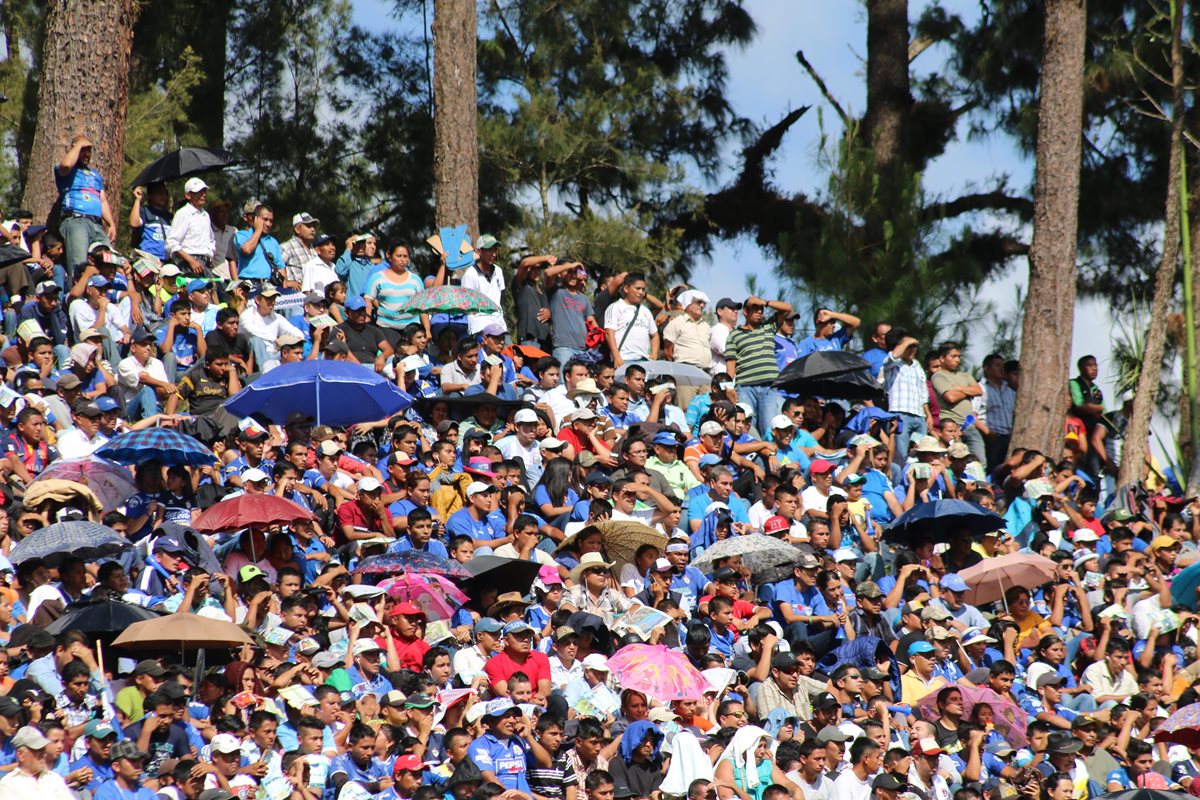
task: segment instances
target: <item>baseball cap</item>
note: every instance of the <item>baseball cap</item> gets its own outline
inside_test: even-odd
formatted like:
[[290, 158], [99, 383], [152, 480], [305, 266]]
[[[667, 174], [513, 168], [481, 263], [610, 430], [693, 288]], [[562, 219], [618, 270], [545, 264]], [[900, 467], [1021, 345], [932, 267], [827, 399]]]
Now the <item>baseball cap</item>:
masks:
[[812, 703], [814, 709], [826, 709], [835, 707], [841, 705], [840, 701], [830, 692], [821, 692], [814, 697]]
[[332, 236], [330, 236], [327, 234], [320, 234], [314, 239], [313, 246], [314, 248], [328, 243], [334, 241]]
[[734, 302], [731, 298], [726, 297], [718, 300], [716, 304], [716, 309], [731, 308], [739, 311], [742, 307], [742, 303], [738, 302]]
[[183, 543], [171, 536], [162, 536], [155, 541], [151, 552], [163, 552], [175, 554], [187, 552], [187, 548]]
[[478, 237], [476, 244], [476, 248], [481, 250], [492, 249], [498, 246], [498, 241], [495, 236], [488, 234], [483, 234]]
[[771, 430], [783, 430], [793, 428], [795, 427], [795, 423], [790, 418], [783, 414], [779, 414], [772, 418], [771, 423]]
[[[1180, 542], [1168, 535], [1159, 535], [1151, 542], [1149, 550], [1169, 549], [1181, 547]], [[1075, 539], [1078, 541], [1078, 531]]]
[[251, 468], [244, 471], [240, 476], [243, 482], [259, 482], [269, 480], [269, 476], [265, 472], [258, 468]]
[[356, 641], [353, 648], [353, 655], [358, 656], [375, 652], [382, 652], [380, 647], [372, 638], [365, 638]]
[[908, 651], [908, 655], [932, 653], [935, 649], [933, 645], [927, 641], [917, 641], [910, 644]]
[[969, 587], [961, 577], [955, 573], [947, 573], [940, 579], [939, 584], [942, 589], [958, 592], [963, 592], [967, 591]]
[[201, 179], [197, 177], [189, 178], [184, 185], [184, 193], [197, 193], [208, 188], [207, 184]]
[[[294, 334], [286, 334], [286, 333], [277, 337], [276, 342], [277, 346], [282, 347], [288, 347], [302, 344], [305, 340], [301, 337]], [[335, 342], [339, 340], [331, 340]]]
[[228, 733], [222, 733], [214, 736], [210, 742], [211, 750], [218, 753], [229, 754], [240, 752], [241, 748], [241, 741], [235, 736]]
[[844, 483], [851, 485], [858, 485], [864, 483], [866, 479], [865, 476], [855, 473], [851, 473], [844, 476], [843, 479]]
[[479, 481], [474, 481], [467, 487], [466, 496], [470, 498], [478, 494], [496, 491], [496, 487], [492, 484], [486, 483]]
[[[229, 792], [220, 788], [213, 788], [205, 790], [198, 795], [197, 800], [237, 800], [237, 798]], [[159, 768], [159, 774], [169, 774], [164, 768], [165, 762]]]
[[940, 605], [935, 605], [931, 604], [922, 609], [920, 616], [923, 621], [938, 621], [952, 618], [952, 614], [944, 607]]
[[506, 636], [517, 633], [526, 632], [534, 632], [535, 629], [530, 625], [522, 620], [518, 619], [505, 624], [502, 630], [502, 635]]
[[300, 224], [319, 224], [320, 220], [312, 216], [306, 211], [293, 215], [292, 222], [293, 227]]
[[145, 676], [156, 677], [163, 677], [166, 671], [158, 661], [151, 659], [144, 659], [137, 663], [132, 673], [133, 677]]
[[835, 550], [833, 554], [833, 558], [836, 563], [848, 563], [861, 560], [861, 556], [850, 548], [843, 547]]
[[736, 581], [739, 577], [736, 571], [729, 567], [722, 567], [715, 571], [713, 578], [714, 582], [720, 583], [725, 582]]
[[487, 325], [478, 332], [484, 336], [503, 336], [507, 334], [508, 330], [503, 324], [492, 322]]
[[420, 607], [413, 603], [408, 601], [403, 601], [395, 604], [390, 612], [394, 616], [398, 615], [407, 616], [425, 616], [425, 612]]
[[138, 749], [136, 744], [133, 740], [128, 739], [115, 742], [110, 751], [110, 760], [115, 761], [120, 759], [135, 760], [140, 760], [146, 758], [146, 753]]
[[329, 439], [320, 443], [317, 447], [317, 454], [323, 456], [334, 456], [343, 451], [340, 446], [334, 439]]
[[93, 287], [102, 288], [110, 285], [110, 281], [102, 275], [95, 275], [88, 280], [87, 285]]
[[941, 755], [944, 751], [938, 744], [935, 738], [931, 737], [923, 737], [911, 743], [911, 749], [914, 754], [919, 755]]
[[673, 565], [668, 559], [660, 557], [656, 559], [653, 565], [651, 566], [650, 571], [658, 573], [663, 572], [668, 572], [673, 570]]
[[802, 569], [816, 569], [820, 567], [821, 562], [811, 553], [805, 552], [801, 552], [796, 561], [796, 565]]
[[[72, 390], [80, 387], [82, 383], [78, 376], [71, 372], [66, 372], [59, 377], [57, 385], [59, 389]], [[97, 401], [103, 410], [104, 406], [99, 400], [108, 400], [116, 403], [107, 395], [102, 395]]]
[[397, 758], [394, 763], [393, 770], [393, 775], [397, 774], [404, 771], [421, 773], [424, 769], [424, 765], [420, 758], [412, 754], [405, 754]]
[[843, 743], [852, 739], [849, 735], [836, 726], [830, 725], [826, 725], [817, 733], [817, 742], [824, 744], [830, 742], [834, 742]]
[[775, 515], [768, 518], [764, 523], [764, 532], [770, 534], [790, 530], [790, 522], [785, 518], [779, 515]]
[[597, 653], [593, 653], [582, 659], [582, 665], [584, 669], [590, 669], [607, 673], [610, 671], [607, 658], [601, 654]]
[[831, 472], [834, 468], [833, 462], [822, 459], [818, 459], [811, 462], [810, 469], [810, 474], [823, 474]]
[[541, 439], [538, 444], [540, 449], [552, 451], [557, 451], [563, 449], [567, 446], [567, 442], [564, 441], [552, 436], [548, 436], [548, 437]]
[[876, 582], [872, 581], [862, 581], [854, 590], [858, 597], [875, 598], [882, 598], [884, 594]]
[[894, 773], [888, 772], [883, 772], [874, 778], [871, 785], [873, 789], [882, 789], [887, 791], [906, 792], [909, 788], [908, 784], [902, 781]]
[[538, 417], [536, 413], [533, 409], [519, 409], [513, 417], [514, 424], [535, 423], [538, 421]]
[[373, 492], [381, 489], [382, 485], [379, 480], [370, 476], [359, 479], [356, 485], [356, 490], [359, 492]]
[[699, 465], [701, 468], [715, 465], [722, 463], [720, 457], [714, 454], [706, 453], [699, 458]]
[[180, 269], [175, 265], [171, 263], [168, 263], [163, 266], [159, 272], [160, 277], [172, 278], [177, 277], [182, 274]]
[[699, 432], [701, 436], [719, 436], [724, 434], [724, 429], [722, 425], [715, 421], [711, 420], [701, 424]]
[[186, 288], [188, 292], [203, 291], [208, 290], [210, 287], [209, 283], [205, 280], [201, 279], [194, 279], [188, 283]]
[[45, 748], [49, 744], [49, 740], [35, 727], [31, 726], [24, 726], [13, 736], [12, 743], [14, 748], [24, 747], [34, 750], [40, 750]]
[[22, 709], [21, 705], [13, 696], [4, 696], [0, 698], [0, 716], [8, 717], [12, 717], [21, 713]]
[[103, 395], [95, 401], [96, 404], [104, 414], [114, 411], [119, 410], [119, 406], [113, 398], [107, 395]]
[[680, 443], [675, 435], [667, 431], [661, 431], [655, 435], [652, 441], [654, 445], [659, 445], [671, 447], [677, 446]]
[[344, 308], [348, 311], [354, 311], [366, 309], [366, 303], [363, 297], [357, 295], [353, 295], [348, 297], [344, 303]]
[[1048, 686], [1057, 686], [1065, 683], [1065, 678], [1055, 673], [1047, 673], [1038, 678], [1036, 684], [1036, 688], [1039, 689]]
[[484, 708], [483, 717], [495, 717], [502, 716], [513, 710], [521, 711], [510, 698], [504, 697], [489, 700]]
[[[1097, 542], [1099, 538], [1095, 531], [1089, 528], [1080, 528], [1075, 531], [1072, 538], [1074, 542]], [[1159, 538], [1168, 539], [1171, 545], [1178, 544], [1175, 540], [1168, 536], [1159, 537]], [[1155, 546], [1151, 544], [1151, 550]]]
[[75, 403], [72, 409], [73, 413], [79, 416], [87, 418], [101, 417], [104, 413], [97, 403], [93, 401], [83, 401]]
[[404, 708], [414, 708], [423, 709], [433, 707], [437, 705], [437, 701], [433, 698], [423, 693], [414, 693], [407, 698], [404, 704]]
[[773, 655], [771, 661], [771, 669], [785, 669], [794, 666], [796, 662], [796, 656], [789, 652], [778, 652]]
[[474, 628], [476, 632], [491, 633], [498, 633], [504, 628], [504, 624], [498, 620], [490, 617], [483, 617], [475, 624]]
[[239, 580], [243, 583], [248, 582], [256, 578], [262, 577], [266, 577], [266, 573], [260, 568], [254, 565], [245, 565], [239, 569]]
[[407, 701], [406, 695], [401, 691], [393, 689], [384, 694], [379, 702], [382, 707], [402, 708]]
[[35, 293], [38, 296], [43, 296], [59, 292], [61, 291], [60, 287], [51, 280], [46, 280], [39, 283], [36, 288]]
[[112, 725], [105, 721], [100, 719], [92, 719], [87, 722], [84, 728], [83, 735], [87, 737], [101, 739], [116, 735], [116, 730]]

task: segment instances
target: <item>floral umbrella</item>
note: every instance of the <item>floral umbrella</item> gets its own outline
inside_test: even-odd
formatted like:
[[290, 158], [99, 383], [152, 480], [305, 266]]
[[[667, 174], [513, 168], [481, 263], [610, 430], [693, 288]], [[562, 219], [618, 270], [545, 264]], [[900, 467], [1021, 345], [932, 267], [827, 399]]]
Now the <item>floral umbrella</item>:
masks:
[[398, 313], [427, 313], [442, 312], [493, 314], [501, 311], [494, 302], [478, 291], [457, 286], [440, 286], [419, 291], [397, 309]]
[[412, 603], [423, 611], [427, 621], [450, 619], [458, 609], [470, 599], [448, 580], [439, 575], [429, 574], [404, 574], [380, 584], [390, 596], [399, 601]]
[[[969, 718], [974, 707], [982, 702], [992, 708], [994, 725], [1007, 742], [1015, 748], [1026, 747], [1027, 740], [1025, 731], [1030, 719], [1024, 710], [987, 687], [970, 687], [962, 685], [954, 685], [961, 691], [965, 718]], [[926, 694], [918, 703], [919, 714], [925, 719], [935, 721], [939, 715], [936, 708], [936, 699], [941, 689]]]
[[381, 575], [391, 575], [405, 573], [431, 574], [447, 577], [470, 578], [471, 574], [460, 562], [424, 551], [411, 550], [398, 553], [387, 553], [365, 559], [352, 571], [356, 574]]
[[685, 655], [661, 645], [630, 644], [617, 651], [608, 661], [609, 668], [622, 688], [635, 690], [644, 694], [650, 699], [665, 703], [676, 700], [701, 699], [710, 686], [708, 680], [690, 663]]
[[1200, 703], [1194, 703], [1181, 708], [1169, 716], [1154, 732], [1154, 741], [1181, 744], [1190, 749], [1200, 747]]

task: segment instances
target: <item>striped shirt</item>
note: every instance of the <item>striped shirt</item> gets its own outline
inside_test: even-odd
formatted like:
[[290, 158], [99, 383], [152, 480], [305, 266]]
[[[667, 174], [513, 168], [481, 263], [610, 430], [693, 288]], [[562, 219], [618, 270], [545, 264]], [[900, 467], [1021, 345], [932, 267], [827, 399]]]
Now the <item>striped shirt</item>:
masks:
[[924, 407], [928, 402], [928, 391], [925, 372], [919, 362], [914, 360], [909, 364], [889, 354], [884, 364], [885, 378], [889, 396], [889, 411], [917, 416], [924, 416]]
[[388, 280], [387, 271], [381, 270], [370, 277], [365, 295], [378, 301], [377, 325], [384, 328], [401, 328], [409, 324], [419, 321], [419, 314], [402, 313], [397, 310], [414, 295], [425, 288], [420, 279], [409, 271], [403, 281]]
[[764, 324], [755, 329], [739, 328], [731, 332], [726, 343], [726, 358], [736, 363], [736, 384], [750, 386], [768, 384], [779, 376], [779, 370], [775, 357], [775, 336], [777, 329], [773, 322]]
[[531, 791], [538, 796], [557, 799], [565, 797], [567, 787], [576, 784], [578, 779], [575, 773], [573, 762], [568, 753], [562, 753], [554, 758], [552, 768], [546, 768], [539, 766], [531, 754], [527, 755], [526, 775]]

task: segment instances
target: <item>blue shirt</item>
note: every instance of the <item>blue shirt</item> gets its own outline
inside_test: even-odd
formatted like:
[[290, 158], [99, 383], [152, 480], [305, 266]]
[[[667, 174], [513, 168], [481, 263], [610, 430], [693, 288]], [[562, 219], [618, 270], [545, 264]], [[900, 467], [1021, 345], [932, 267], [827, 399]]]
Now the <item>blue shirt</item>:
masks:
[[348, 297], [353, 296], [360, 296], [365, 293], [369, 279], [375, 269], [375, 265], [366, 257], [356, 258], [351, 255], [351, 251], [347, 250], [336, 260], [334, 268], [336, 273], [346, 284]]
[[776, 333], [774, 339], [775, 357], [778, 369], [781, 371], [789, 364], [797, 358], [798, 347], [796, 343], [791, 339]]
[[481, 737], [472, 741], [468, 748], [468, 755], [482, 771], [494, 773], [497, 781], [507, 789], [530, 793], [526, 772], [526, 753], [523, 741], [516, 737], [502, 741], [490, 733], [486, 733]]
[[[177, 326], [172, 345], [172, 351], [176, 358], [176, 363], [179, 368], [187, 369], [197, 364], [198, 334], [194, 328], [181, 328]], [[162, 326], [157, 334], [156, 341], [160, 348], [166, 337], [166, 326]]]
[[673, 574], [670, 589], [680, 593], [690, 600], [690, 608], [695, 609], [703, 592], [709, 581], [698, 568], [689, 565], [684, 568], [683, 573]]
[[114, 777], [114, 773], [111, 764], [105, 765], [100, 765], [90, 759], [90, 754], [85, 753], [85, 755], [69, 765], [69, 771], [75, 771], [86, 767], [92, 770], [92, 780], [84, 788], [88, 791], [94, 793], [103, 782], [110, 780]]
[[[406, 534], [389, 547], [387, 553], [401, 553], [416, 550], [418, 549], [413, 544], [409, 536]], [[426, 552], [446, 558], [450, 557], [448, 552], [443, 544], [439, 541], [430, 538], [419, 551]]]
[[863, 497], [871, 503], [871, 517], [882, 524], [890, 522], [894, 519], [894, 515], [884, 496], [889, 495], [898, 501], [893, 487], [887, 475], [876, 469], [870, 469], [864, 473]]
[[844, 349], [844, 345], [851, 339], [845, 328], [840, 328], [828, 338], [807, 337], [800, 342], [797, 348], [797, 358], [803, 357], [814, 352], [840, 350]]
[[122, 790], [113, 778], [98, 786], [93, 796], [94, 800], [156, 800], [156, 795], [149, 788], [139, 787], [134, 791]]
[[452, 538], [459, 535], [465, 535], [474, 539], [487, 540], [494, 540], [504, 538], [507, 534], [505, 530], [507, 520], [497, 511], [492, 511], [483, 521], [477, 521], [471, 514], [469, 508], [463, 508], [451, 515], [446, 524], [447, 537]]
[[786, 603], [792, 606], [793, 613], [803, 615], [824, 616], [832, 613], [828, 607], [820, 591], [814, 586], [804, 590], [798, 588], [794, 580], [788, 579], [774, 584], [774, 599], [772, 603], [772, 607], [775, 620], [786, 627], [789, 623], [784, 619], [781, 608], [782, 604]]
[[253, 230], [249, 229], [236, 231], [233, 241], [238, 253], [238, 279], [265, 279], [270, 277], [274, 271], [267, 257], [269, 255], [273, 261], [276, 269], [284, 269], [284, 258], [277, 240], [269, 234], [261, 236], [252, 254], [248, 256], [241, 250], [242, 246], [249, 241], [253, 234]]
[[100, 173], [89, 168], [78, 165], [65, 175], [60, 174], [55, 166], [54, 173], [56, 187], [62, 198], [62, 210], [97, 217], [102, 216], [102, 207], [101, 196], [104, 190], [104, 182]]
[[351, 683], [351, 693], [358, 695], [369, 690], [378, 696], [385, 694], [393, 688], [391, 684], [380, 671], [373, 679], [367, 679], [359, 670], [357, 666], [351, 665], [346, 671]]
[[[348, 780], [366, 784], [373, 783], [385, 778], [391, 778], [391, 773], [387, 771], [385, 766], [372, 759], [367, 767], [361, 768], [354, 762], [349, 753], [342, 753], [332, 759], [329, 774], [330, 778], [339, 773], [347, 774]], [[332, 787], [332, 780], [328, 783]]]

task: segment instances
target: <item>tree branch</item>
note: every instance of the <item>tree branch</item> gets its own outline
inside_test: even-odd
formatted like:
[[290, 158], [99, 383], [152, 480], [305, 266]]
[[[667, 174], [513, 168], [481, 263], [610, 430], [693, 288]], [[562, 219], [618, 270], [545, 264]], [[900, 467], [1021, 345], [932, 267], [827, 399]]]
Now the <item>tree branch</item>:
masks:
[[836, 111], [841, 119], [844, 125], [850, 126], [850, 119], [847, 113], [833, 96], [827, 85], [819, 74], [806, 58], [802, 50], [796, 52], [797, 60], [800, 64], [808, 73], [823, 95]]
[[922, 212], [923, 217], [928, 221], [949, 219], [963, 214], [986, 210], [1003, 211], [1017, 214], [1027, 219], [1033, 212], [1033, 202], [1028, 198], [1009, 195], [1000, 190], [996, 191], [964, 195], [952, 200], [927, 206]]
[[910, 64], [922, 53], [931, 46], [936, 43], [934, 39], [926, 36], [919, 36], [909, 42], [907, 59]]

